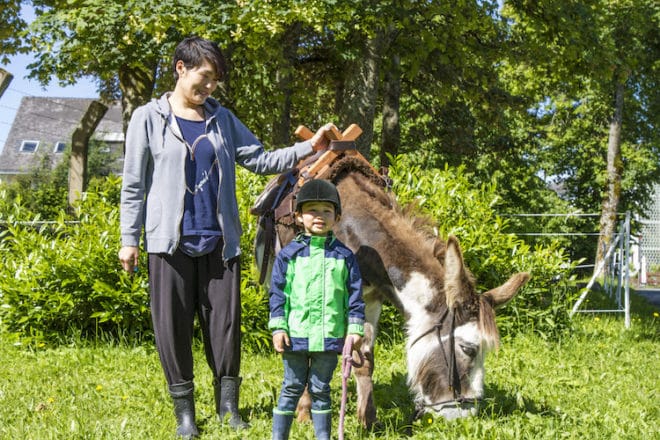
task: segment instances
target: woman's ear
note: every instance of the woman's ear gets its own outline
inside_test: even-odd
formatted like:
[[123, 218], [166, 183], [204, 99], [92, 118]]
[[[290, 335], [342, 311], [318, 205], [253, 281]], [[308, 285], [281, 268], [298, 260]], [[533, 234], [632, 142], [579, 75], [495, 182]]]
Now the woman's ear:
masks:
[[183, 60], [178, 60], [175, 64], [175, 68], [178, 74], [181, 75], [184, 73], [185, 69], [185, 65]]

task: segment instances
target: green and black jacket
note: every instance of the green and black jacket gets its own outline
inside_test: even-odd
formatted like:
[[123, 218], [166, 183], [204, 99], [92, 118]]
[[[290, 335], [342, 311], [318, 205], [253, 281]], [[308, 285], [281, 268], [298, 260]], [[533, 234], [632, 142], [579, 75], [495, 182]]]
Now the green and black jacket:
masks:
[[270, 293], [270, 314], [269, 327], [274, 333], [283, 331], [287, 332], [291, 341], [291, 351], [335, 351], [341, 353], [346, 335], [353, 334], [364, 335], [364, 303], [362, 297], [362, 281], [356, 258], [353, 252], [331, 234], [323, 237], [299, 235], [279, 252], [273, 266]]

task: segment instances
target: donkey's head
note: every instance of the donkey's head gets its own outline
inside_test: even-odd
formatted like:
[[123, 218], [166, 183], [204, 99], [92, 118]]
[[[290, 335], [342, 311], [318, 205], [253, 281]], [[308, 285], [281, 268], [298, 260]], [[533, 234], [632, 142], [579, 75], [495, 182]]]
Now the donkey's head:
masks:
[[474, 279], [464, 264], [457, 238], [449, 237], [446, 247], [442, 246], [436, 255], [444, 268], [444, 275], [439, 282], [440, 286], [430, 285], [424, 286], [431, 294], [417, 296], [427, 302], [408, 312], [408, 362], [409, 382], [419, 413], [435, 412], [449, 419], [477, 414], [477, 403], [484, 397], [484, 359], [487, 352], [498, 345], [499, 338], [495, 322], [494, 308], [509, 301], [529, 279], [529, 273], [518, 273], [501, 286], [480, 295], [476, 292]]

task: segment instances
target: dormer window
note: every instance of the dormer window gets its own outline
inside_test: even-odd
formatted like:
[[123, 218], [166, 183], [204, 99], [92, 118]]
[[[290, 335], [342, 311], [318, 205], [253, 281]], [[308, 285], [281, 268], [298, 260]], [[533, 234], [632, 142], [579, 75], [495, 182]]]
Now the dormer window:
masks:
[[53, 152], [56, 153], [63, 153], [66, 147], [66, 143], [64, 142], [59, 141], [54, 143], [54, 147]]
[[36, 152], [39, 144], [39, 141], [33, 141], [23, 140], [21, 146], [19, 150], [21, 152], [28, 153], [32, 153]]

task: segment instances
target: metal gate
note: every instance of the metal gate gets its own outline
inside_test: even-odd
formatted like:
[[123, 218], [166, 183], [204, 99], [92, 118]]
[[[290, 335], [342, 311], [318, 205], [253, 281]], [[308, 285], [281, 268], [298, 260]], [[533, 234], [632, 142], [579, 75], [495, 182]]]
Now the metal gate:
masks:
[[[625, 313], [625, 327], [630, 328], [630, 302], [629, 291], [631, 272], [630, 267], [631, 255], [630, 212], [616, 215], [624, 217], [620, 223], [618, 230], [605, 254], [603, 261], [595, 269], [592, 277], [587, 286], [583, 289], [570, 314], [571, 317], [576, 313]], [[615, 303], [617, 309], [585, 309], [581, 307], [596, 280], [602, 276], [604, 290]], [[524, 217], [535, 216], [601, 216], [597, 213], [583, 214], [515, 214], [510, 216]], [[587, 233], [579, 233], [516, 233], [516, 235], [527, 235], [531, 236], [544, 235], [587, 235], [600, 236], [599, 232]], [[594, 267], [594, 264], [586, 264], [579, 267]], [[658, 227], [660, 227], [660, 221], [658, 221]]]
[[656, 185], [653, 198], [654, 202], [647, 218], [638, 220], [641, 226], [640, 233], [640, 257], [646, 260], [646, 269], [653, 270], [657, 269], [660, 264], [660, 185]]
[[[630, 278], [630, 213], [626, 212], [624, 220], [620, 223], [619, 230], [606, 253], [604, 258], [596, 269], [591, 279], [576, 302], [570, 314], [572, 316], [576, 313], [625, 313], [625, 327], [630, 328], [630, 298], [629, 294]], [[588, 294], [597, 278], [603, 275], [604, 289], [608, 295], [615, 300], [617, 308], [608, 310], [582, 309], [580, 307]]]

